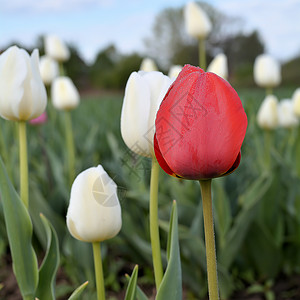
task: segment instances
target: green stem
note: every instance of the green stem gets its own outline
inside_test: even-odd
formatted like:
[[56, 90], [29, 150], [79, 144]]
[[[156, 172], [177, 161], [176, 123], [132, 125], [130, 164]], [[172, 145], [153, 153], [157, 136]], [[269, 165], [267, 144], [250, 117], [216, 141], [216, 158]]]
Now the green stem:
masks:
[[294, 158], [296, 162], [296, 167], [298, 176], [300, 179], [300, 128], [298, 125], [297, 130], [296, 146], [295, 149], [295, 156]]
[[158, 216], [158, 185], [159, 169], [159, 165], [155, 157], [152, 160], [151, 178], [150, 183], [150, 199], [149, 203], [150, 225], [150, 235], [152, 251], [152, 257], [153, 261], [154, 273], [156, 287], [157, 291], [163, 278], [163, 270], [161, 256], [160, 239], [159, 235]]
[[70, 111], [66, 111], [64, 112], [65, 116], [65, 124], [66, 136], [67, 150], [68, 158], [69, 178], [69, 182], [71, 186], [73, 182], [75, 177], [75, 150], [73, 133], [72, 126], [71, 112]]
[[92, 243], [93, 247], [94, 263], [96, 281], [97, 295], [97, 300], [105, 300], [105, 293], [104, 282], [103, 273], [102, 262], [101, 253], [100, 242], [94, 242]]
[[28, 161], [27, 148], [26, 127], [26, 122], [24, 121], [19, 121], [18, 125], [19, 129], [19, 152], [20, 174], [20, 196], [22, 201], [28, 210], [29, 199], [28, 178]]
[[264, 130], [264, 139], [265, 153], [264, 158], [265, 156], [265, 163], [264, 161], [267, 170], [270, 171], [271, 169], [271, 150], [273, 142], [273, 133], [272, 131], [267, 129], [268, 130]]
[[272, 95], [273, 91], [274, 90], [270, 87], [267, 87], [266, 90], [266, 96], [271, 95]]
[[216, 255], [214, 234], [213, 215], [212, 209], [211, 188], [211, 179], [207, 180], [199, 180], [200, 184], [202, 197], [204, 222], [205, 238], [207, 269], [208, 282], [209, 298], [211, 300], [218, 300], [219, 298], [218, 288], [217, 267]]
[[65, 72], [64, 67], [62, 62], [59, 62], [59, 75], [61, 76], [65, 76]]
[[199, 39], [199, 64], [200, 68], [202, 68], [205, 72], [206, 68], [206, 54], [205, 39]]

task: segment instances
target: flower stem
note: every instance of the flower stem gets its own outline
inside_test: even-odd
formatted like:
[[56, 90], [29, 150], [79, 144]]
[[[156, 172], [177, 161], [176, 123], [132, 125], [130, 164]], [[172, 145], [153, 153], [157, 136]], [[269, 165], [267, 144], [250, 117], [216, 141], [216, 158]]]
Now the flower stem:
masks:
[[65, 76], [65, 72], [64, 67], [62, 62], [59, 62], [59, 75], [61, 76]]
[[271, 130], [266, 129], [265, 131], [264, 129], [264, 137], [265, 155], [265, 164], [267, 171], [270, 171], [271, 169], [271, 150], [273, 142], [273, 134]]
[[160, 239], [159, 235], [158, 216], [158, 185], [159, 169], [159, 165], [155, 157], [152, 160], [151, 178], [150, 181], [150, 199], [149, 203], [150, 225], [150, 235], [152, 251], [152, 257], [153, 261], [154, 273], [156, 287], [157, 291], [163, 278], [163, 270], [161, 256]]
[[273, 91], [274, 90], [270, 87], [267, 87], [266, 90], [266, 96], [271, 95], [272, 95]]
[[298, 125], [297, 130], [297, 134], [295, 150], [295, 156], [294, 158], [296, 162], [296, 168], [299, 179], [300, 177], [300, 129]]
[[102, 262], [101, 253], [100, 242], [94, 242], [92, 243], [93, 247], [94, 263], [96, 281], [97, 295], [97, 300], [105, 300], [105, 293], [104, 282], [103, 273]]
[[208, 282], [209, 298], [211, 300], [218, 300], [219, 298], [218, 288], [217, 267], [216, 255], [214, 234], [213, 215], [212, 209], [211, 188], [211, 179], [207, 180], [199, 180], [200, 184], [202, 197], [203, 209], [204, 222], [205, 238], [206, 251], [207, 269]]
[[71, 185], [75, 177], [75, 150], [73, 133], [72, 126], [71, 112], [70, 111], [66, 111], [64, 112], [65, 116], [65, 123], [66, 137], [67, 149], [68, 159], [69, 177], [69, 181], [70, 185]]
[[199, 39], [199, 64], [200, 68], [202, 68], [205, 72], [206, 68], [206, 52], [205, 43], [205, 39]]
[[24, 121], [20, 121], [18, 122], [19, 132], [19, 153], [20, 175], [20, 196], [22, 201], [27, 209], [28, 209], [29, 202], [28, 175], [28, 161], [27, 148], [26, 127], [26, 122]]

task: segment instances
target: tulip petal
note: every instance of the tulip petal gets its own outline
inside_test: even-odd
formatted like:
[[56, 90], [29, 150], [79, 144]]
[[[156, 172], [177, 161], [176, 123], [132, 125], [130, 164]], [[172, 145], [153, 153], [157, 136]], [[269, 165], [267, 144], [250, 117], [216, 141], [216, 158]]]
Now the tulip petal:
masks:
[[225, 173], [220, 176], [220, 177], [222, 176], [226, 176], [230, 174], [236, 170], [240, 163], [241, 157], [241, 153], [240, 151], [234, 163], [230, 169]]
[[169, 168], [178, 176], [188, 179], [205, 179], [218, 177], [227, 172], [234, 165], [241, 147], [245, 135], [247, 124], [247, 118], [240, 100], [237, 94], [227, 81], [212, 73], [204, 73], [201, 69], [189, 66], [185, 66], [183, 70], [170, 88], [161, 105], [156, 117], [156, 139], [162, 156]]
[[1, 89], [0, 98], [0, 112], [2, 117], [6, 119], [18, 120], [18, 109], [17, 111], [18, 104], [22, 97], [23, 97], [24, 91], [23, 83], [28, 73], [25, 61], [19, 51], [19, 47], [13, 46], [0, 55], [0, 61], [0, 91]]
[[167, 163], [164, 159], [160, 151], [156, 136], [156, 133], [154, 136], [154, 149], [156, 158], [161, 168], [168, 174], [172, 176], [177, 177], [176, 175], [171, 169]]

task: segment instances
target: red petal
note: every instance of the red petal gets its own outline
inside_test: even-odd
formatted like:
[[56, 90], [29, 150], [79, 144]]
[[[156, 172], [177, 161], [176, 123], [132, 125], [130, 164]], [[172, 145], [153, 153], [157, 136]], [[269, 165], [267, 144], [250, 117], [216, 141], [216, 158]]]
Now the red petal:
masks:
[[157, 114], [156, 123], [156, 137], [159, 148], [160, 155], [170, 170], [180, 176], [189, 179], [203, 179], [217, 177], [225, 173], [235, 165], [246, 132], [247, 124], [247, 118], [240, 100], [237, 94], [227, 81], [212, 73], [204, 73], [201, 69], [189, 66], [186, 66], [170, 88], [163, 101]]
[[156, 134], [154, 136], [154, 150], [156, 158], [161, 168], [168, 174], [172, 176], [177, 177], [176, 175], [170, 168], [164, 159], [160, 151], [157, 141]]
[[227, 172], [220, 176], [226, 176], [230, 174], [236, 170], [240, 163], [241, 157], [241, 153], [240, 151], [233, 165], [232, 166]]

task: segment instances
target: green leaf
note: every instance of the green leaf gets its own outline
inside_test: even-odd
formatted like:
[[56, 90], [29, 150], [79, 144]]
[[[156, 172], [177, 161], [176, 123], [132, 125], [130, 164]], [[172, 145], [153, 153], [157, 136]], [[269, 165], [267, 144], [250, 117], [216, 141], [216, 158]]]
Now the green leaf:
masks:
[[234, 224], [228, 232], [225, 239], [226, 243], [223, 248], [219, 252], [219, 261], [225, 268], [229, 268], [231, 264], [234, 260], [247, 234], [249, 228], [254, 218], [256, 213], [256, 209], [259, 202], [263, 197], [271, 185], [273, 178], [270, 174], [263, 174], [248, 188], [246, 193], [241, 196], [239, 200], [242, 205], [242, 209], [238, 214], [235, 220]]
[[130, 280], [126, 291], [125, 300], [135, 300], [136, 298], [136, 289], [137, 285], [138, 269], [138, 265], [136, 265], [134, 269], [130, 278]]
[[7, 233], [12, 257], [13, 263], [13, 270], [15, 275], [22, 295], [24, 299], [29, 299], [34, 297], [37, 285], [38, 285], [38, 268], [36, 255], [32, 246], [31, 240], [32, 238], [32, 225], [29, 213], [16, 192], [9, 179], [1, 158], [0, 159], [0, 194], [3, 205], [4, 214]]
[[170, 226], [167, 247], [167, 251], [168, 263], [167, 268], [160, 286], [157, 293], [156, 300], [164, 300], [168, 299], [177, 300], [182, 300], [182, 282], [181, 269], [180, 254], [178, 236], [178, 229], [177, 208], [175, 200], [173, 204], [170, 221]]
[[56, 273], [58, 268], [60, 259], [59, 258], [59, 247], [57, 235], [53, 227], [50, 223], [43, 215], [40, 216], [46, 232], [47, 242], [47, 248], [45, 257], [39, 271], [39, 280], [38, 287], [36, 293], [36, 297], [40, 299], [47, 300], [51, 300], [55, 299], [55, 291], [54, 293]]
[[137, 287], [137, 299], [140, 300], [148, 300], [147, 296], [145, 294], [139, 287], [138, 285]]
[[81, 299], [79, 297], [83, 291], [86, 287], [88, 283], [88, 281], [85, 282], [76, 289], [68, 299], [69, 300], [77, 300]]

